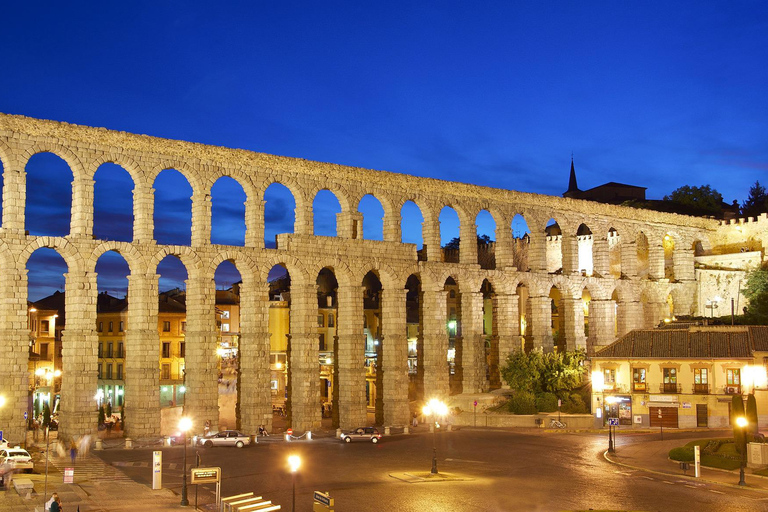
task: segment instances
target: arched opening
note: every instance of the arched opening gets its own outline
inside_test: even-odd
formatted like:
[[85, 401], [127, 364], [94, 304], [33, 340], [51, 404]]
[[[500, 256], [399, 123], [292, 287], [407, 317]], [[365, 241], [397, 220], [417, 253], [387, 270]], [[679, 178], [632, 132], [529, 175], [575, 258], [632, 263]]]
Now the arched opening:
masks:
[[577, 232], [578, 258], [578, 270], [583, 275], [592, 276], [594, 272], [593, 249], [593, 237], [592, 232], [588, 226], [582, 223], [578, 228]]
[[618, 232], [615, 228], [611, 227], [608, 232], [609, 270], [610, 276], [616, 279], [620, 279], [622, 275], [621, 246], [621, 239]]
[[294, 196], [288, 188], [280, 183], [275, 182], [271, 184], [265, 191], [264, 196], [264, 227], [265, 247], [270, 248], [278, 248], [276, 235], [284, 233], [294, 233], [296, 204]]
[[186, 267], [176, 255], [168, 255], [158, 264], [157, 271], [159, 278], [158, 317], [160, 385], [160, 404], [162, 417], [173, 418], [181, 414], [185, 401], [186, 391], [186, 345], [185, 341], [187, 320], [186, 315], [186, 281], [188, 277]]
[[592, 301], [591, 293], [588, 288], [585, 287], [582, 292], [581, 300], [582, 304], [583, 319], [583, 323], [581, 324], [583, 328], [583, 338], [589, 341], [590, 337], [590, 329], [589, 322], [591, 299]]
[[133, 197], [134, 183], [129, 173], [122, 167], [116, 164], [107, 162], [101, 165], [97, 170], [94, 176], [94, 204], [93, 233], [95, 238], [103, 240], [114, 240], [128, 242], [133, 241], [133, 226], [134, 222], [133, 207]]
[[98, 295], [96, 307], [96, 329], [98, 340], [97, 391], [96, 389], [97, 403], [103, 413], [98, 413], [101, 425], [108, 426], [107, 435], [111, 434], [112, 426], [118, 423], [117, 418], [122, 418], [126, 387], [126, 360], [127, 348], [125, 337], [128, 313], [128, 306], [127, 296], [129, 268], [124, 258], [118, 252], [110, 251], [103, 254], [98, 260], [96, 266]]
[[663, 239], [664, 259], [664, 275], [666, 279], [674, 280], [675, 278], [674, 260], [675, 246], [674, 238], [670, 234], [666, 234]]
[[447, 355], [449, 372], [449, 384], [450, 394], [460, 394], [462, 390], [463, 375], [462, 366], [461, 309], [461, 296], [458, 285], [452, 277], [448, 277], [445, 282], [443, 288], [446, 293], [446, 326], [448, 337], [448, 351]]
[[164, 169], [154, 180], [153, 187], [155, 191], [154, 198], [154, 238], [158, 244], [177, 245], [191, 245], [192, 215], [192, 188], [183, 174], [174, 169]]
[[566, 348], [565, 323], [565, 313], [563, 297], [558, 287], [552, 286], [549, 293], [551, 312], [551, 331], [555, 350], [563, 352]]
[[65, 304], [65, 278], [68, 268], [64, 260], [55, 249], [39, 248], [31, 255], [27, 263], [28, 279], [27, 293], [29, 304], [27, 313], [30, 339], [28, 369], [31, 403], [28, 403], [28, 416], [39, 419], [41, 426], [43, 418], [52, 418], [57, 421], [61, 392], [62, 379], [66, 377], [64, 373], [62, 337], [66, 317]]
[[620, 298], [617, 290], [614, 290], [611, 295], [611, 299], [613, 303], [614, 310], [613, 321], [613, 337], [617, 338], [625, 333], [620, 331], [619, 320], [619, 308]]
[[440, 230], [440, 237], [443, 255], [442, 260], [444, 262], [458, 263], [460, 260], [460, 221], [457, 213], [451, 206], [446, 206], [442, 208], [439, 216]]
[[549, 273], [561, 273], [563, 268], [562, 247], [562, 232], [560, 226], [554, 218], [550, 218], [547, 223], [545, 228], [546, 238], [546, 268]]
[[337, 216], [341, 211], [341, 206], [339, 201], [335, 194], [327, 189], [323, 189], [318, 192], [313, 201], [313, 226], [315, 236], [337, 237]]
[[290, 339], [291, 277], [284, 265], [274, 265], [268, 275], [269, 316], [270, 350], [269, 360], [271, 397], [273, 414], [281, 417], [290, 415], [291, 395], [290, 366]]
[[408, 348], [409, 399], [409, 401], [424, 400], [424, 375], [423, 360], [424, 356], [422, 318], [423, 295], [419, 276], [411, 273], [406, 282], [406, 333]]
[[400, 211], [401, 217], [401, 242], [415, 244], [419, 255], [419, 261], [426, 261], [426, 256], [423, 252], [423, 226], [424, 218], [420, 208], [414, 202], [409, 200], [404, 203]]
[[338, 283], [333, 270], [329, 268], [323, 268], [318, 274], [316, 279], [318, 303], [317, 320], [319, 335], [320, 383], [320, 398], [322, 405], [322, 419], [324, 424], [329, 421], [329, 427], [338, 428], [339, 424], [339, 408], [338, 367], [336, 363], [338, 359], [338, 299], [337, 295]]
[[374, 196], [370, 194], [366, 194], [360, 201], [358, 205], [358, 211], [363, 215], [363, 239], [383, 241], [383, 224], [384, 210], [379, 200]]
[[363, 292], [364, 324], [365, 344], [366, 390], [366, 403], [368, 408], [374, 410], [375, 423], [379, 425], [383, 424], [384, 417], [383, 402], [383, 372], [380, 371], [382, 359], [382, 322], [381, 299], [382, 286], [378, 277], [373, 271], [369, 271], [362, 280]]
[[666, 299], [666, 309], [665, 314], [663, 319], [666, 323], [672, 321], [675, 317], [675, 313], [674, 300], [672, 294], [669, 294]]
[[531, 318], [530, 309], [530, 300], [529, 302], [530, 292], [528, 286], [522, 283], [516, 287], [516, 293], [518, 297], [518, 316], [519, 320], [518, 325], [519, 333], [522, 340], [522, 345], [521, 349], [525, 350], [527, 353], [531, 351], [533, 347], [533, 341], [531, 335], [531, 328], [529, 320]]
[[490, 389], [492, 390], [501, 388], [500, 363], [501, 365], [498, 329], [498, 304], [493, 285], [486, 279], [482, 282], [481, 291], [483, 298], [483, 331], [485, 350], [486, 372], [486, 380]]
[[639, 279], [648, 279], [649, 275], [649, 243], [645, 234], [642, 231], [638, 233], [636, 242], [637, 252], [637, 274]]
[[33, 155], [29, 160], [25, 168], [26, 181], [25, 228], [30, 235], [41, 236], [67, 236], [70, 232], [72, 201], [72, 192], [73, 172], [62, 158], [52, 153], [45, 152]]
[[230, 261], [223, 261], [217, 268], [214, 275], [216, 289], [215, 306], [215, 315], [217, 327], [217, 345], [216, 352], [219, 381], [218, 397], [219, 415], [219, 426], [233, 426], [240, 428], [238, 421], [239, 416], [240, 367], [240, 331], [241, 320], [240, 297], [241, 276], [235, 264]]
[[228, 176], [222, 176], [214, 184], [211, 189], [211, 243], [223, 245], [244, 246], [246, 229], [245, 218], [245, 205], [247, 197], [243, 188], [238, 181]]
[[530, 230], [524, 216], [520, 214], [516, 214], [513, 218], [511, 223], [512, 237], [512, 243], [511, 247], [514, 265], [519, 271], [525, 271], [529, 270], [528, 259], [528, 252], [530, 240]]
[[495, 246], [495, 241], [496, 223], [491, 213], [486, 210], [481, 210], [478, 214], [475, 220], [477, 228], [477, 244], [478, 264], [484, 269], [496, 269]]

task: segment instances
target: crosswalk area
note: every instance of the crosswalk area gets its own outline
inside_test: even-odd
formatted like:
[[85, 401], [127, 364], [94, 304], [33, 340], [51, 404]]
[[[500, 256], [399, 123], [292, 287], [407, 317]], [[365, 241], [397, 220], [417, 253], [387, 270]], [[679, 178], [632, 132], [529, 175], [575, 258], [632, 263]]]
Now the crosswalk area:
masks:
[[[74, 467], [74, 479], [75, 483], [103, 480], [114, 482], [124, 481], [128, 482], [132, 480], [118, 469], [106, 463], [97, 457], [90, 455], [77, 457]], [[65, 469], [73, 466], [70, 458], [50, 457], [49, 462], [52, 465], [63, 474]]]

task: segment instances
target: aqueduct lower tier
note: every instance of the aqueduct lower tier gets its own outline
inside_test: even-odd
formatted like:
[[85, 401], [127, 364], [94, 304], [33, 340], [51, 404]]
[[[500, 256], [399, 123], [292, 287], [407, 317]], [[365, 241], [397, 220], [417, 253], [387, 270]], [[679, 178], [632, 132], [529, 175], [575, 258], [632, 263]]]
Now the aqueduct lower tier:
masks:
[[[669, 312], [668, 299], [672, 297], [676, 314], [692, 313], [695, 304], [694, 247], [708, 247], [716, 221], [321, 163], [9, 115], [0, 115], [0, 161], [3, 167], [2, 226], [0, 230], [0, 333], [4, 342], [0, 368], [0, 393], [7, 398], [0, 419], [9, 439], [22, 438], [28, 393], [27, 260], [40, 247], [54, 248], [66, 261], [66, 326], [63, 336], [60, 429], [64, 437], [96, 432], [94, 394], [97, 385], [96, 262], [106, 251], [118, 251], [130, 265], [126, 335], [126, 426], [130, 436], [159, 435], [158, 302], [157, 264], [167, 255], [176, 255], [187, 268], [186, 413], [198, 418], [218, 418], [214, 271], [223, 260], [233, 261], [241, 273], [240, 416], [242, 430], [254, 434], [259, 424], [271, 424], [267, 272], [279, 263], [291, 274], [289, 365], [291, 423], [295, 431], [319, 428], [321, 417], [318, 401], [317, 274], [324, 268], [332, 269], [338, 282], [337, 372], [339, 421], [342, 428], [354, 427], [366, 420], [362, 280], [372, 270], [381, 282], [383, 412], [385, 425], [407, 424], [409, 415], [405, 283], [414, 274], [421, 282], [420, 359], [424, 397], [449, 395], [445, 281], [452, 278], [461, 290], [462, 391], [476, 393], [486, 388], [485, 334], [483, 330], [483, 283], [487, 280], [494, 289], [494, 335], [500, 361], [527, 342], [537, 349], [553, 350], [550, 292], [556, 287], [561, 297], [564, 340], [568, 348], [604, 346], [628, 330], [656, 325]], [[26, 162], [40, 152], [52, 152], [66, 161], [73, 173], [70, 235], [59, 237], [25, 234]], [[94, 173], [105, 161], [121, 165], [133, 179], [133, 242], [96, 241], [93, 235]], [[160, 171], [171, 168], [181, 171], [193, 188], [191, 246], [159, 245], [153, 238], [153, 181]], [[246, 191], [245, 246], [211, 245], [211, 186], [222, 176], [233, 177]], [[264, 191], [275, 181], [288, 186], [296, 201], [294, 233], [279, 235], [276, 249], [264, 248]], [[336, 238], [313, 235], [312, 200], [320, 190], [331, 190], [340, 202]], [[461, 243], [458, 262], [447, 262], [440, 247], [439, 212], [448, 205], [459, 215]], [[384, 208], [383, 240], [362, 240], [361, 215], [355, 207], [366, 193], [375, 196]], [[482, 209], [492, 213], [496, 224], [493, 266], [478, 264], [475, 218]], [[401, 242], [400, 209], [406, 201], [414, 201], [423, 214], [424, 250]], [[583, 224], [589, 227], [592, 268], [586, 273], [580, 263]], [[513, 239], [510, 224], [516, 214], [523, 215], [531, 231], [525, 240]], [[589, 331], [585, 334], [582, 295], [589, 290]], [[562, 234], [546, 233], [547, 220], [555, 218]], [[517, 260], [513, 249], [524, 243], [528, 261]], [[674, 240], [674, 253], [665, 248], [665, 240]]]

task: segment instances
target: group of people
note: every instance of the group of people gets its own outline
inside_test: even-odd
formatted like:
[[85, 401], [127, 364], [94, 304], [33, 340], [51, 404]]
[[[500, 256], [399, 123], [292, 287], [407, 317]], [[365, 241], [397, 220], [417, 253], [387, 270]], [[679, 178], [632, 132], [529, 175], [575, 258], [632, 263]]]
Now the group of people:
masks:
[[63, 510], [60, 498], [56, 492], [54, 492], [51, 497], [50, 500], [45, 503], [45, 512], [60, 512]]

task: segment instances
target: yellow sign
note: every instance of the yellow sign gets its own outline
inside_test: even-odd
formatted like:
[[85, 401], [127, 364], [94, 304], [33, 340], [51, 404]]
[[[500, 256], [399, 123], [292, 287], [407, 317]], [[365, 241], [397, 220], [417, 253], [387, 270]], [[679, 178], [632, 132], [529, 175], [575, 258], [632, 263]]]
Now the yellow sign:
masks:
[[221, 470], [219, 467], [214, 467], [210, 468], [191, 468], [191, 484], [219, 483]]

